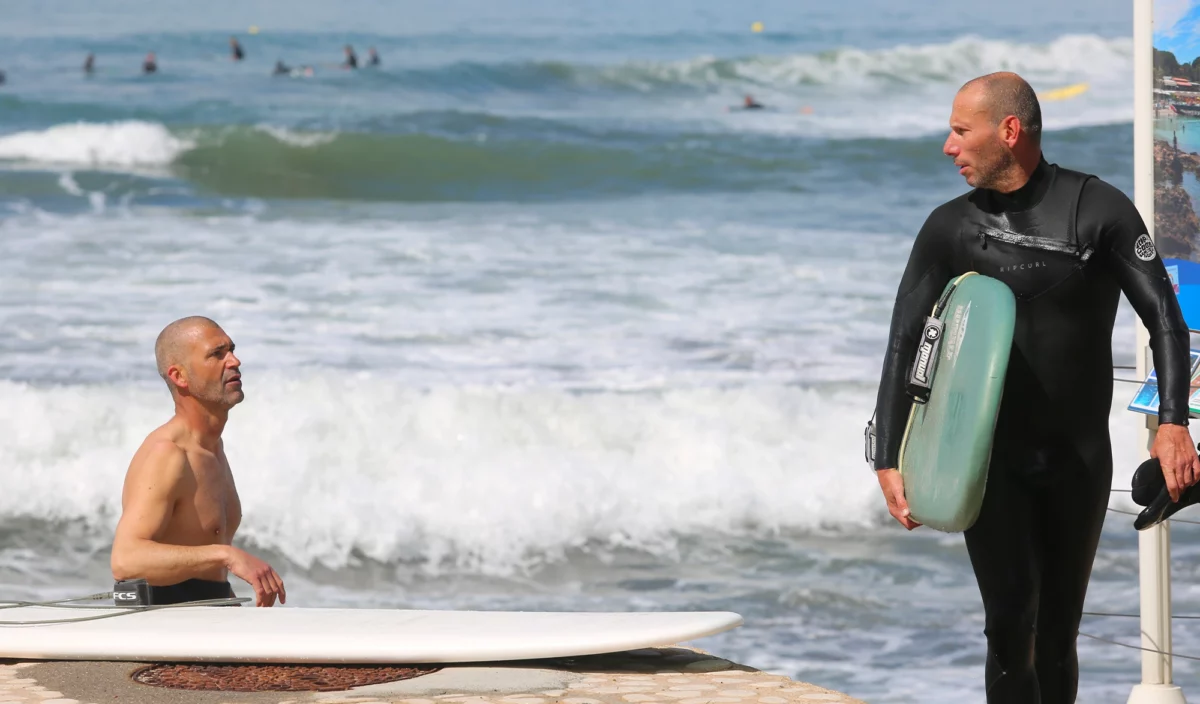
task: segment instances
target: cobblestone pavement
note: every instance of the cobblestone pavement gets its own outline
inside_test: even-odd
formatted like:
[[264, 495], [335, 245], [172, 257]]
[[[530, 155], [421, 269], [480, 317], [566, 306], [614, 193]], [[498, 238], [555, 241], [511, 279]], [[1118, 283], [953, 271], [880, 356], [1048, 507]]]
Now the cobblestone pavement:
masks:
[[514, 663], [450, 665], [434, 673], [408, 680], [325, 693], [279, 692], [270, 693], [202, 692], [157, 688], [133, 682], [129, 674], [141, 664], [122, 662], [19, 662], [0, 660], [0, 704], [263, 704], [646, 704], [658, 702], [670, 704], [865, 704], [859, 700], [817, 686], [762, 672], [695, 650], [675, 647], [646, 649], [608, 655]]

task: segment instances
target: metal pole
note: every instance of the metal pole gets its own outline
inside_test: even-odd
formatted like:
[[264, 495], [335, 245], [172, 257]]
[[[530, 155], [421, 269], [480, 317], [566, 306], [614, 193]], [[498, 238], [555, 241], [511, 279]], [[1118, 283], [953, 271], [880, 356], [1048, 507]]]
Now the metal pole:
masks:
[[[1149, 230], [1148, 234], [1154, 238], [1153, 51], [1153, 0], [1133, 0], [1134, 58], [1134, 169], [1135, 203]], [[1139, 533], [1139, 566], [1141, 641], [1142, 648], [1171, 653], [1170, 538], [1169, 525], [1165, 522]], [[1133, 688], [1127, 704], [1186, 704], [1182, 689], [1172, 683], [1172, 662], [1171, 655], [1142, 651], [1142, 682]], [[1149, 371], [1148, 333], [1139, 320], [1136, 326], [1136, 347], [1139, 378], [1146, 378]], [[1151, 446], [1158, 420], [1150, 416], [1138, 431], [1146, 449]]]
[[[1141, 612], [1141, 646], [1145, 648], [1168, 653], [1172, 651], [1170, 613], [1170, 536], [1168, 523], [1164, 523], [1139, 533], [1139, 555]], [[1185, 698], [1180, 687], [1172, 683], [1172, 661], [1169, 655], [1142, 651], [1142, 683], [1133, 687], [1127, 704], [1185, 704]]]

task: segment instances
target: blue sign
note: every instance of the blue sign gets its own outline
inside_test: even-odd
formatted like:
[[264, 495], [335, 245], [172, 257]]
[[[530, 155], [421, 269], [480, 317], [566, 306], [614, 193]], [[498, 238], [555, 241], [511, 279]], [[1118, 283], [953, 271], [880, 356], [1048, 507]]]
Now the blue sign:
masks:
[[1200, 263], [1176, 259], [1163, 259], [1176, 293], [1188, 328], [1192, 330], [1200, 330]]

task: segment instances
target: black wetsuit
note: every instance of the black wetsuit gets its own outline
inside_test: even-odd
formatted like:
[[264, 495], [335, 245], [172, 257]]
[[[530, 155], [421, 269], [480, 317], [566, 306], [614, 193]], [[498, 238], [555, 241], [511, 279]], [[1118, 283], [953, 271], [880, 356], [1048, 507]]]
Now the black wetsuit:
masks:
[[151, 586], [151, 603], [155, 605], [168, 604], [175, 604], [184, 602], [206, 600], [231, 598], [235, 596], [229, 581], [217, 581], [197, 579], [189, 579], [177, 584], [166, 586]]
[[1041, 161], [1027, 185], [1010, 194], [978, 188], [935, 209], [917, 236], [898, 293], [877, 401], [877, 469], [895, 468], [911, 404], [903, 388], [923, 324], [947, 283], [957, 275], [972, 270], [1007, 283], [1017, 298], [1015, 331], [981, 515], [964, 536], [986, 611], [987, 660], [985, 677], [988, 704], [1069, 704], [1075, 702], [1078, 674], [1075, 646], [1086, 590], [1111, 488], [1112, 462], [1108, 423], [1112, 393], [1111, 339], [1120, 294], [1123, 290], [1148, 330], [1160, 387], [1160, 422], [1186, 424], [1189, 375], [1188, 333], [1168, 276], [1134, 205], [1116, 188], [1096, 178]]

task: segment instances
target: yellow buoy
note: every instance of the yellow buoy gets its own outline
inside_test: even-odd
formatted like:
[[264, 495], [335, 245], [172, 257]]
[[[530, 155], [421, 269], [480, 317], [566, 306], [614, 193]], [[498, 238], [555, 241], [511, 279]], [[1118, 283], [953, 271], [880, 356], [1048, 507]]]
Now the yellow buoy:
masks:
[[1069, 99], [1082, 94], [1089, 89], [1089, 83], [1079, 83], [1043, 92], [1038, 95], [1039, 99], [1045, 101], [1052, 101]]
[[253, 25], [248, 28], [248, 33], [252, 35], [259, 33], [259, 29], [258, 26], [253, 26]]
[[755, 21], [751, 26], [751, 31], [757, 33], [761, 33], [764, 28], [763, 23], [759, 21]]

